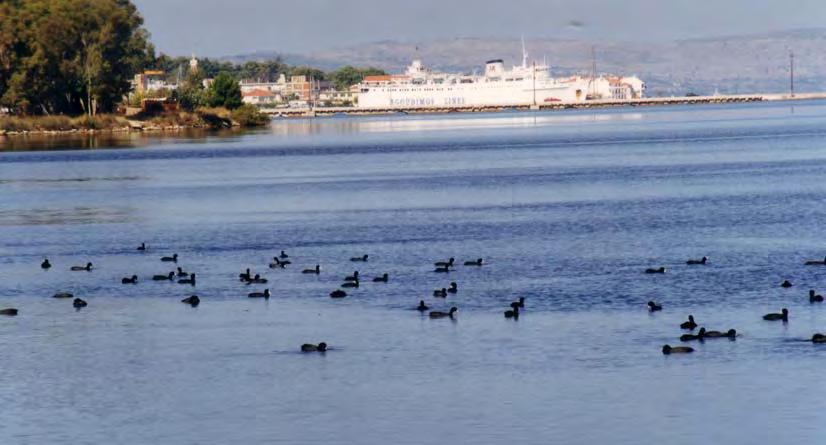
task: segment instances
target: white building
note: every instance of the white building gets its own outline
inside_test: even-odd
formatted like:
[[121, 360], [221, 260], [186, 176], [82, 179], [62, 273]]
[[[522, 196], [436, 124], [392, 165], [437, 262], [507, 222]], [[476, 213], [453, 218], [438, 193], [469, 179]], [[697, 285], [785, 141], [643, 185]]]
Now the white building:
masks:
[[258, 106], [269, 105], [274, 105], [282, 102], [283, 98], [280, 93], [270, 91], [262, 89], [260, 90], [252, 90], [242, 91], [242, 100], [244, 103]]

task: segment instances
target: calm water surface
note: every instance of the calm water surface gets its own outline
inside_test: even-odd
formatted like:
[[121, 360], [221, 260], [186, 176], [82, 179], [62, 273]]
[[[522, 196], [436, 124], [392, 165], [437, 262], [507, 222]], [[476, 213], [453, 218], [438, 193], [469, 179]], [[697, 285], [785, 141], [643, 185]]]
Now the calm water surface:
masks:
[[[826, 289], [826, 268], [802, 267], [803, 260], [826, 256], [826, 103], [803, 103], [480, 115], [420, 116], [277, 121], [265, 132], [207, 137], [97, 141], [6, 142], [0, 154], [0, 306], [20, 308], [19, 317], [0, 319], [0, 442], [17, 444], [274, 443], [432, 444], [591, 443], [824, 443], [826, 346], [805, 341], [815, 332], [826, 332], [826, 306], [808, 304], [808, 289]], [[662, 356], [662, 344], [679, 344], [679, 324], [691, 312], [707, 329], [738, 329], [737, 341], [708, 341], [689, 356]], [[171, 270], [158, 257], [177, 252], [185, 269], [198, 273], [198, 287], [148, 281], [148, 277]], [[326, 295], [357, 268], [367, 278], [389, 272], [389, 284], [365, 283], [345, 300], [333, 301]], [[448, 276], [432, 273], [431, 262], [453, 256], [462, 261], [483, 256], [489, 264], [481, 268], [460, 267]], [[460, 307], [456, 320], [428, 320], [412, 309], [421, 298], [434, 308]], [[70, 291], [89, 301], [89, 307], [76, 313], [69, 302], [50, 298], [56, 291]], [[239, 284], [237, 274], [249, 266], [270, 280], [268, 286]], [[528, 305], [517, 323], [502, 318], [508, 303], [524, 295]], [[299, 344], [320, 341], [333, 346], [324, 356], [296, 353]], [[285, 270], [268, 270], [268, 260], [284, 248], [295, 264]], [[428, 296], [451, 281], [458, 281], [460, 292], [443, 302]], [[790, 308], [789, 324], [762, 322], [761, 314]], [[245, 294], [269, 286], [274, 296], [268, 301], [249, 300]], [[195, 291], [203, 300], [196, 310], [178, 302]], [[684, 260], [709, 255], [710, 265], [688, 268]], [[650, 316], [644, 304], [654, 298], [666, 310]], [[69, 266], [94, 262], [94, 272], [69, 272]], [[669, 267], [665, 276], [641, 273], [651, 266]], [[121, 276], [140, 275], [137, 286], [120, 285]], [[317, 264], [323, 267], [319, 277], [298, 273]], [[349, 257], [369, 253], [368, 264], [352, 264]], [[47, 272], [37, 266], [46, 255], [55, 266]], [[151, 246], [146, 254], [134, 250], [143, 240]], [[791, 290], [777, 286], [785, 278], [796, 283]]]

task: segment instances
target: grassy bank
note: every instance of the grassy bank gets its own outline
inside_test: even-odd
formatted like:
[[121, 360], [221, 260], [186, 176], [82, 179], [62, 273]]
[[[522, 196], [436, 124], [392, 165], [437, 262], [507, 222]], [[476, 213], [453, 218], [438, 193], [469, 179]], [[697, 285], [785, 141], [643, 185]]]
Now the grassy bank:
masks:
[[223, 129], [236, 127], [241, 128], [264, 126], [270, 123], [269, 117], [261, 113], [255, 107], [244, 106], [232, 111], [223, 108], [201, 108], [193, 112], [178, 111], [136, 116], [128, 118], [120, 115], [102, 114], [90, 117], [86, 116], [73, 117], [60, 115], [56, 116], [0, 116], [0, 135], [14, 135], [34, 133], [97, 132], [162, 131], [171, 131], [194, 128], [199, 129]]

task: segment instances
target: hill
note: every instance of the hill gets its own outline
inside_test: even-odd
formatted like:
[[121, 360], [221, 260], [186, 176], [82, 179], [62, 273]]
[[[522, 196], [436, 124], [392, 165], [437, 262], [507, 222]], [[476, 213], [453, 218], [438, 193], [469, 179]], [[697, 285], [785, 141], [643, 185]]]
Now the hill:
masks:
[[[647, 81], [650, 95], [682, 94], [690, 92], [701, 94], [713, 93], [786, 92], [789, 87], [789, 52], [792, 48], [795, 54], [796, 90], [801, 91], [820, 91], [825, 89], [822, 79], [826, 78], [826, 58], [821, 56], [826, 43], [826, 29], [804, 29], [753, 35], [730, 36], [660, 42], [594, 42], [583, 40], [533, 39], [526, 42], [532, 59], [546, 59], [555, 74], [560, 76], [591, 71], [591, 47], [595, 48], [599, 72], [635, 74]], [[399, 73], [414, 58], [421, 58], [427, 65], [440, 70], [468, 72], [480, 72], [484, 61], [493, 58], [505, 58], [507, 63], [520, 63], [522, 42], [518, 39], [475, 38], [468, 37], [449, 40], [436, 40], [416, 42], [384, 41], [355, 46], [318, 51], [303, 55], [264, 52], [228, 57], [231, 61], [259, 60], [280, 56], [286, 63], [333, 69], [348, 64], [359, 66], [372, 66]]]

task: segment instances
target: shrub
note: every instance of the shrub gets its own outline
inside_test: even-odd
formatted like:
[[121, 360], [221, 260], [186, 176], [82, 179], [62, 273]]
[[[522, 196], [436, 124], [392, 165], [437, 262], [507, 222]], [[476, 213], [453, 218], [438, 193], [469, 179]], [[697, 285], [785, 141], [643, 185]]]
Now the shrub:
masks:
[[243, 127], [252, 127], [268, 125], [271, 121], [270, 117], [264, 113], [263, 113], [255, 106], [248, 104], [244, 104], [232, 112], [232, 119]]

